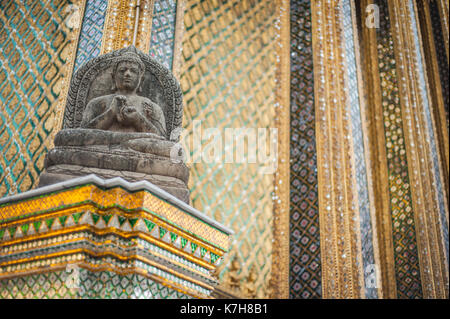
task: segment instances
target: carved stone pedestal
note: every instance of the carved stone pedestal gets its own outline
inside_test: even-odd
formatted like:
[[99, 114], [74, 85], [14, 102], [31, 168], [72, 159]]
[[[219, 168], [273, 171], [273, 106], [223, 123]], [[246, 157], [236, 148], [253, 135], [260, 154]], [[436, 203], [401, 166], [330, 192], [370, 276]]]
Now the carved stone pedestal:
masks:
[[209, 298], [217, 280], [211, 275], [229, 248], [229, 238], [231, 231], [183, 202], [152, 184], [147, 182], [130, 183], [120, 178], [106, 180], [93, 175], [89, 175], [1, 199], [0, 204], [0, 298]]

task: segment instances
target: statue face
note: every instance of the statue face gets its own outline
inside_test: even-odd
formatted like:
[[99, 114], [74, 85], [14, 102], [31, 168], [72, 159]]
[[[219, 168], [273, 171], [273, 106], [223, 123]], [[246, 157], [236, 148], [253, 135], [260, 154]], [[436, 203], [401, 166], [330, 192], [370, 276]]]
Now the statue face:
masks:
[[138, 64], [132, 62], [128, 62], [124, 61], [119, 63], [116, 70], [115, 77], [116, 86], [118, 90], [132, 91], [138, 88], [141, 76], [140, 71]]

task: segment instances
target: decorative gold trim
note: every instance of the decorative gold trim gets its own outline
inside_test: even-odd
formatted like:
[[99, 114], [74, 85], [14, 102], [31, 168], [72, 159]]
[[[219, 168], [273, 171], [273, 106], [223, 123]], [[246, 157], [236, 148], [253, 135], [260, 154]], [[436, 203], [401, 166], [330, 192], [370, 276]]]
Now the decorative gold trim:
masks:
[[[89, 238], [85, 237], [78, 237], [72, 239], [59, 241], [58, 242], [45, 245], [40, 245], [39, 248], [48, 248], [57, 245], [63, 245], [71, 243], [76, 243], [82, 241], [88, 242], [93, 245], [100, 247], [104, 246], [108, 244], [114, 244], [118, 247], [125, 249], [130, 247], [128, 246], [123, 246], [118, 244], [114, 241], [108, 240], [102, 242], [98, 242], [94, 241]], [[169, 261], [179, 267], [184, 268], [188, 268], [192, 272], [205, 277], [205, 274], [178, 261], [169, 259], [165, 256], [155, 251], [152, 251], [152, 254], [163, 260]], [[216, 269], [215, 267], [209, 264], [205, 266], [203, 260], [190, 260], [190, 258], [187, 258], [186, 253], [182, 252], [174, 252], [168, 245], [164, 245], [163, 249], [167, 250], [175, 254], [180, 255], [186, 259], [194, 263], [210, 270]], [[29, 250], [29, 248], [24, 248], [22, 249], [14, 250], [14, 254], [25, 252]], [[160, 244], [154, 239], [150, 237], [148, 238], [152, 240], [145, 239], [154, 244]], [[106, 233], [110, 234], [115, 232], [110, 229]], [[136, 247], [144, 248], [142, 245], [136, 244]], [[80, 231], [87, 230], [87, 228], [79, 228]], [[21, 245], [25, 243], [26, 242], [18, 242], [17, 245]], [[34, 239], [39, 241], [43, 237], [39, 237]], [[55, 237], [53, 233], [52, 236], [46, 236], [49, 237]], [[137, 234], [138, 237], [145, 237]], [[108, 249], [105, 249], [105, 252], [108, 252]], [[46, 258], [47, 255], [42, 257], [42, 258]], [[10, 246], [8, 243], [6, 245]]]
[[[158, 217], [148, 213], [145, 211], [141, 211], [137, 212], [134, 212], [132, 216], [136, 218], [144, 218], [150, 220], [156, 224], [156, 225], [185, 238], [192, 242], [201, 246], [216, 254], [222, 255], [225, 251], [217, 248], [206, 241], [193, 236], [186, 232], [178, 226], [175, 226], [170, 224]], [[89, 211], [100, 214], [98, 213], [101, 211], [91, 205], [82, 205], [68, 211], [66, 209], [53, 213], [42, 215], [29, 219], [11, 223], [5, 223], [1, 225], [4, 228], [8, 228], [16, 224], [27, 224], [37, 220], [42, 220], [49, 218], [56, 218], [60, 216], [67, 216], [73, 212], [78, 212], [81, 210]], [[0, 247], [30, 240], [36, 240], [68, 233], [80, 230], [77, 228], [82, 226], [76, 226], [78, 227], [66, 228], [60, 231], [42, 234], [37, 234], [24, 238], [14, 238], [0, 242]], [[129, 232], [129, 234], [119, 229], [116, 230], [110, 227], [107, 227], [102, 230], [92, 227], [87, 229], [93, 230], [96, 229], [96, 233], [103, 234], [109, 231], [110, 232], [126, 237], [137, 234], [137, 232]], [[144, 239], [151, 239], [151, 237], [144, 234], [142, 234]], [[126, 216], [128, 214], [122, 214]]]
[[[442, 178], [446, 200], [449, 201], [449, 180], [444, 176], [449, 176], [449, 140], [446, 114], [441, 82], [433, 33], [430, 15], [429, 5], [427, 0], [416, 0], [420, 5], [421, 10], [416, 10], [416, 16], [419, 18], [417, 24], [420, 25], [419, 32], [422, 36], [418, 38], [421, 41], [423, 50], [424, 64], [426, 71], [427, 83], [429, 83], [430, 109], [432, 115], [434, 130], [436, 137], [435, 141], [438, 148], [438, 156], [442, 171]], [[447, 222], [449, 216], [447, 214]]]
[[443, 37], [445, 42], [445, 46], [447, 57], [447, 63], [449, 63], [449, 10], [449, 1], [447, 0], [437, 0], [441, 22]]
[[[129, 232], [125, 232], [119, 229], [115, 229], [110, 227], [102, 229], [98, 229], [89, 225], [78, 226], [72, 227], [57, 231], [53, 231], [41, 234], [38, 234], [24, 238], [14, 239], [7, 241], [2, 241], [1, 246], [9, 246], [21, 244], [32, 241], [42, 240], [49, 238], [55, 238], [63, 235], [70, 234], [75, 232], [90, 231], [98, 235], [113, 234], [126, 238], [136, 236], [174, 254], [177, 254], [190, 261], [198, 264], [203, 267], [211, 270], [215, 268], [214, 266], [206, 262], [187, 253], [181, 249], [175, 248], [161, 241], [156, 240], [151, 236], [147, 234], [136, 231]], [[223, 256], [223, 252], [212, 251], [222, 257]], [[76, 241], [84, 238], [77, 238], [73, 240]], [[187, 236], [184, 232], [182, 236]]]
[[139, 31], [137, 37], [137, 43], [136, 47], [137, 47], [146, 54], [150, 51], [152, 24], [153, 20], [154, 0], [144, 0], [141, 4], [139, 27], [138, 25]]
[[364, 298], [363, 284], [364, 280], [361, 259], [361, 247], [357, 193], [355, 178], [352, 140], [346, 137], [352, 136], [348, 106], [348, 98], [345, 92], [346, 85], [344, 65], [343, 36], [341, 23], [342, 7], [339, 1], [330, 1], [320, 0], [311, 3], [313, 28], [314, 77], [315, 89], [316, 126], [319, 213], [320, 225], [320, 240], [322, 267], [322, 298]]
[[[352, 289], [354, 289], [349, 297], [352, 298], [365, 298], [365, 287], [361, 237], [359, 203], [355, 168], [356, 164], [352, 135], [352, 128], [350, 116], [351, 112], [349, 104], [350, 99], [349, 94], [348, 74], [344, 71], [347, 69], [347, 60], [343, 58], [343, 54], [345, 54], [345, 39], [343, 23], [343, 11], [344, 1], [339, 1], [335, 4], [339, 7], [340, 13], [335, 12], [336, 33], [335, 43], [338, 43], [335, 53], [340, 53], [342, 57], [342, 63], [345, 66], [340, 70], [342, 74], [340, 81], [340, 89], [342, 93], [342, 102], [344, 102], [340, 119], [342, 141], [346, 152], [341, 155], [345, 163], [344, 172], [346, 180], [345, 191], [345, 199], [348, 211], [345, 222], [345, 229], [346, 235], [349, 245], [349, 252], [352, 257], [345, 261], [345, 267], [352, 266], [351, 280], [353, 285]], [[345, 278], [344, 276], [343, 286], [345, 292]], [[348, 154], [346, 159], [344, 154]], [[349, 4], [351, 7], [351, 0]]]
[[139, 12], [138, 31], [136, 39], [136, 47], [145, 53], [149, 52], [151, 37], [152, 20], [153, 14], [154, 0], [109, 0], [106, 15], [101, 48], [101, 55], [109, 52], [132, 45], [133, 37], [136, 21], [136, 7], [139, 2]]
[[447, 263], [445, 259], [440, 225], [439, 206], [433, 182], [433, 173], [429, 145], [429, 138], [424, 117], [423, 100], [418, 79], [417, 53], [414, 46], [415, 43], [411, 24], [409, 3], [401, 0], [388, 1], [390, 15], [393, 21], [391, 31], [393, 36], [396, 60], [399, 77], [400, 101], [403, 121], [408, 162], [408, 167], [411, 184], [411, 191], [415, 221], [423, 294], [424, 298], [448, 298], [448, 274], [446, 270]]
[[[427, 58], [426, 52], [429, 47], [426, 47], [423, 40], [422, 31], [420, 27], [421, 23], [419, 13], [417, 6], [417, 2], [413, 2], [413, 9], [415, 14], [418, 38], [422, 60], [421, 62], [425, 70], [424, 74], [427, 96], [428, 94], [429, 106], [429, 111], [431, 114], [431, 123], [427, 123], [430, 125], [434, 135], [434, 141], [437, 148], [437, 155], [439, 167], [438, 166], [439, 175], [434, 177], [442, 182], [444, 206], [446, 211], [447, 221], [446, 225], [442, 225], [440, 226], [449, 228], [449, 216], [448, 201], [449, 197], [448, 180], [448, 167], [444, 166], [447, 164], [442, 160], [443, 154], [445, 158], [445, 151], [441, 151], [441, 145], [447, 144], [446, 150], [448, 155], [448, 135], [444, 133], [447, 131], [445, 121], [443, 129], [436, 123], [435, 112], [435, 107], [434, 105], [436, 101], [433, 95], [436, 92], [432, 90], [432, 86], [429, 78], [433, 78], [433, 75], [429, 74], [427, 66]], [[441, 138], [440, 134], [443, 130], [444, 136]], [[440, 96], [442, 102], [442, 93]], [[436, 58], [433, 62], [437, 62]]]
[[290, 186], [289, 182], [290, 164], [289, 160], [290, 140], [290, 28], [290, 16], [289, 12], [290, 5], [288, 0], [277, 0], [277, 6], [279, 17], [279, 41], [277, 46], [277, 52], [278, 60], [276, 77], [277, 81], [276, 91], [277, 115], [274, 120], [276, 126], [278, 130], [278, 157], [277, 170], [274, 177], [274, 191], [276, 195], [277, 201], [274, 201], [273, 208], [274, 219], [273, 226], [273, 238], [274, 240], [272, 258], [272, 278], [273, 298], [289, 298], [289, 224]]
[[[379, 243], [382, 237], [378, 238], [379, 227], [377, 224], [377, 218], [376, 211], [378, 198], [375, 195], [373, 179], [377, 175], [371, 164], [371, 159], [373, 155], [370, 143], [370, 131], [369, 110], [370, 100], [368, 100], [365, 91], [365, 82], [363, 79], [363, 72], [365, 71], [360, 52], [361, 48], [359, 44], [360, 38], [358, 35], [358, 23], [355, 2], [360, 0], [351, 0], [350, 2], [352, 15], [355, 58], [359, 98], [360, 112], [362, 129], [363, 133], [364, 157], [366, 167], [367, 183], [367, 188], [369, 200], [371, 221], [372, 241], [373, 250], [376, 269], [382, 269], [380, 246]], [[384, 298], [384, 295], [382, 287], [382, 277], [381, 273], [376, 273], [376, 277], [377, 297], [380, 299]], [[374, 58], [378, 57], [375, 53]], [[363, 2], [363, 7], [365, 7]]]
[[181, 58], [183, 43], [182, 45], [183, 40], [184, 28], [184, 15], [186, 4], [186, 0], [177, 0], [177, 2], [175, 28], [174, 44], [173, 49], [172, 72], [177, 79], [180, 79]]
[[360, 32], [361, 42], [364, 43], [362, 54], [363, 58], [362, 66], [364, 66], [363, 74], [365, 94], [361, 95], [360, 97], [366, 96], [367, 103], [361, 104], [361, 110], [364, 136], [367, 136], [368, 144], [365, 143], [366, 156], [370, 156], [367, 168], [370, 183], [369, 192], [369, 198], [374, 201], [375, 209], [375, 220], [372, 226], [374, 231], [374, 249], [375, 247], [375, 241], [379, 242], [375, 251], [379, 256], [380, 275], [381, 285], [378, 291], [382, 293], [379, 297], [394, 299], [397, 298], [397, 293], [392, 230], [392, 219], [390, 209], [389, 180], [388, 175], [385, 134], [379, 134], [384, 131], [381, 84], [378, 63], [378, 54], [376, 29], [372, 28], [367, 28], [365, 22], [365, 8], [369, 5], [374, 4], [374, 0], [362, 0], [360, 5], [361, 9], [360, 15], [360, 24], [361, 28]]
[[[229, 240], [227, 235], [222, 232], [161, 200], [150, 193], [142, 191], [131, 194], [120, 188], [114, 188], [107, 191], [104, 191], [93, 185], [87, 185], [80, 188], [64, 191], [59, 193], [51, 194], [43, 198], [37, 198], [15, 203], [0, 208], [0, 215], [2, 219], [12, 218], [18, 216], [56, 208], [62, 201], [65, 206], [70, 205], [70, 208], [63, 208], [58, 212], [47, 214], [50, 215], [62, 215], [67, 212], [67, 209], [72, 210], [74, 205], [79, 209], [85, 206], [82, 202], [88, 200], [94, 201], [97, 205], [101, 205], [106, 202], [113, 202], [128, 209], [136, 210], [139, 215], [153, 221], [158, 220], [157, 224], [164, 223], [164, 228], [170, 229], [174, 228], [182, 232], [184, 237], [185, 232], [183, 228], [202, 238], [195, 237], [194, 242], [198, 242], [209, 241], [213, 244], [225, 250], [229, 248]], [[104, 209], [99, 209], [91, 205], [87, 204], [88, 207], [96, 212], [107, 210], [116, 210], [112, 207]], [[47, 215], [41, 214], [32, 218], [40, 219]], [[123, 215], [127, 216], [132, 214], [120, 211]], [[168, 225], [164, 219], [168, 220], [174, 225]], [[152, 212], [150, 214], [142, 209], [146, 209]], [[14, 224], [19, 222], [14, 221], [7, 224]], [[220, 248], [215, 247], [212, 251], [216, 251]], [[7, 223], [3, 221], [2, 226]], [[19, 221], [23, 223], [23, 218]], [[207, 246], [212, 248], [211, 244]]]
[[[79, 248], [71, 250], [66, 250], [62, 252], [57, 252], [49, 254], [43, 256], [39, 256], [27, 258], [5, 262], [1, 264], [2, 267], [6, 267], [17, 264], [22, 264], [33, 261], [37, 261], [60, 257], [82, 253], [87, 254], [91, 256], [98, 257], [112, 256], [117, 259], [123, 261], [138, 260], [150, 265], [163, 271], [187, 281], [191, 282], [201, 287], [206, 289], [213, 290], [214, 287], [197, 280], [170, 268], [159, 263], [153, 261], [141, 256], [137, 255], [122, 256], [114, 252], [106, 250], [101, 252], [95, 252], [88, 249], [82, 248]], [[3, 272], [0, 276], [1, 279], [5, 276], [17, 274], [17, 270], [12, 272]], [[115, 272], [121, 268], [114, 267]]]
[[[201, 294], [194, 290], [190, 288], [184, 287], [158, 275], [149, 273], [148, 271], [137, 268], [131, 268], [124, 270], [109, 266], [92, 264], [85, 261], [76, 264], [80, 267], [92, 272], [109, 271], [113, 272], [119, 275], [138, 274], [148, 278], [166, 286], [177, 291], [195, 298], [202, 299], [211, 299], [211, 297]], [[2, 276], [2, 279], [7, 279], [17, 277], [22, 277], [28, 275], [48, 273], [50, 268], [51, 271], [65, 270], [69, 263], [63, 262], [64, 263], [53, 264], [48, 267], [44, 269], [41, 267], [30, 270], [29, 269], [17, 272], [12, 273], [9, 275]], [[213, 287], [209, 288], [213, 290]]]

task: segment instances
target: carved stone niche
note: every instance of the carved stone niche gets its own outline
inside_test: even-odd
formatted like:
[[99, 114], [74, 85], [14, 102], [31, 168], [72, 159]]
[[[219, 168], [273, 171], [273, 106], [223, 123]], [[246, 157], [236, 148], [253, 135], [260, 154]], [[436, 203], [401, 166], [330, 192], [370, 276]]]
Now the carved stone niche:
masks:
[[[152, 183], [183, 201], [189, 204], [189, 191], [187, 187], [189, 175], [188, 167], [182, 162], [183, 152], [178, 142], [181, 129], [183, 109], [181, 89], [178, 82], [169, 70], [154, 59], [132, 46], [109, 53], [90, 60], [79, 69], [72, 78], [63, 120], [63, 128], [55, 137], [55, 148], [49, 151], [45, 160], [45, 171], [40, 175], [39, 187], [90, 174], [95, 174], [103, 178], [120, 177], [131, 182], [145, 180]], [[118, 64], [129, 62], [139, 70], [139, 81], [131, 95], [123, 95], [116, 84], [122, 71]], [[98, 119], [107, 115], [112, 119], [108, 124], [99, 124]], [[127, 117], [129, 107], [138, 117]]]

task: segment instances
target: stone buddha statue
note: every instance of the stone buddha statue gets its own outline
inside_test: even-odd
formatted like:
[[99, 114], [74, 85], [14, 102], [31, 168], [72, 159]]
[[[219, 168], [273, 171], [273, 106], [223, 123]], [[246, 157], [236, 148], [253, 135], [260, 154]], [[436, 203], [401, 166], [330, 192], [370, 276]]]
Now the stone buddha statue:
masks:
[[94, 174], [104, 178], [121, 177], [129, 181], [147, 180], [185, 202], [189, 204], [189, 191], [187, 187], [189, 171], [184, 163], [171, 159], [171, 151], [182, 152], [177, 143], [179, 138], [176, 133], [181, 126], [182, 114], [182, 96], [178, 82], [164, 66], [134, 47], [129, 47], [100, 56], [83, 65], [75, 74], [71, 83], [64, 116], [63, 128], [55, 137], [55, 147], [46, 155], [45, 170], [40, 177], [39, 187], [83, 175]]
[[102, 96], [95, 98], [88, 103], [84, 112], [80, 127], [122, 132], [149, 132], [164, 137], [166, 133], [165, 119], [161, 107], [147, 98], [137, 95], [137, 91], [143, 78], [145, 66], [137, 54], [129, 52], [122, 55], [114, 65], [112, 74], [115, 87], [113, 87], [114, 94]]

